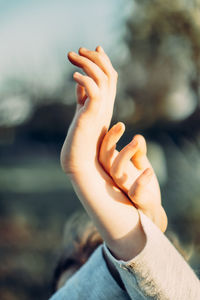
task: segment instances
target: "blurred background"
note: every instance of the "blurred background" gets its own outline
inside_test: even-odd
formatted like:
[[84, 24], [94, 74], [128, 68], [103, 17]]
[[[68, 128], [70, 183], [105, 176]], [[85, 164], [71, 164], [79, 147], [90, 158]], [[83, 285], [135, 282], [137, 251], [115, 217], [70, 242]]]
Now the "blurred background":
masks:
[[119, 75], [118, 91], [113, 122], [122, 121], [126, 124], [126, 131], [118, 146], [123, 147], [137, 133], [143, 134], [148, 142], [148, 155], [157, 173], [161, 187], [163, 203], [169, 217], [169, 229], [176, 233], [181, 243], [191, 255], [190, 263], [198, 275], [200, 268], [200, 0], [107, 0], [95, 1], [90, 0], [58, 1], [45, 0], [13, 1], [0, 0], [0, 234], [0, 252], [1, 256], [0, 277], [0, 299], [7, 300], [22, 299], [47, 299], [50, 294], [50, 285], [55, 262], [61, 243], [64, 224], [71, 213], [81, 207], [68, 180], [61, 170], [59, 160], [59, 153], [74, 112], [75, 103], [74, 84], [71, 76], [76, 69], [67, 62], [67, 51], [77, 51], [80, 45], [94, 50], [97, 45], [102, 45], [110, 57]]

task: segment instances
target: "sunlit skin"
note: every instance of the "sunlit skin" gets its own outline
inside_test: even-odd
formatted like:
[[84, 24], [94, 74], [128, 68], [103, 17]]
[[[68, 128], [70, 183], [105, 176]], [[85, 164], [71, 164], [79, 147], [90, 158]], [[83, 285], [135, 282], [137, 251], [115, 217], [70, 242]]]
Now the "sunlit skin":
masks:
[[[97, 227], [102, 237], [116, 258], [120, 259], [129, 260], [139, 253], [144, 247], [146, 242], [146, 238], [141, 225], [137, 207], [145, 213], [160, 227], [163, 232], [166, 229], [167, 219], [165, 214], [161, 205], [159, 186], [152, 168], [146, 158], [145, 141], [142, 137], [137, 137], [143, 142], [138, 141], [138, 143], [129, 145], [117, 155], [116, 149], [108, 154], [110, 146], [113, 150], [116, 143], [122, 134], [123, 130], [123, 124], [119, 125], [117, 130], [113, 128], [108, 132], [112, 116], [117, 84], [117, 74], [102, 47], [97, 47], [95, 51], [90, 51], [83, 48], [79, 48], [79, 54], [71, 52], [67, 55], [71, 63], [81, 68], [85, 74], [75, 72], [73, 77], [77, 84], [76, 92], [77, 96], [77, 105], [76, 112], [61, 151], [61, 164], [64, 171], [68, 175], [77, 194], [80, 200]], [[131, 168], [126, 168], [126, 163], [131, 164]]]
[[147, 149], [146, 142], [143, 136], [137, 135], [133, 138], [131, 142], [127, 145], [119, 152], [116, 149], [116, 144], [124, 132], [125, 128], [123, 123], [119, 122], [110, 129], [105, 136], [101, 145], [99, 159], [107, 173], [111, 176], [116, 185], [128, 195], [135, 207], [141, 210], [164, 232], [167, 227], [167, 217], [162, 205], [159, 184], [153, 169], [147, 157]]

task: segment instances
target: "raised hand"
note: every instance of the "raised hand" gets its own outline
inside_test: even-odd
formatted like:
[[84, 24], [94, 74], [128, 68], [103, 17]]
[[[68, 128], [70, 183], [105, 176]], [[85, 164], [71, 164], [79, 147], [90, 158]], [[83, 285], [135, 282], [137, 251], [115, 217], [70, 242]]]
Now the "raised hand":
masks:
[[114, 175], [109, 175], [102, 166], [99, 160], [99, 152], [102, 141], [109, 127], [112, 116], [116, 91], [117, 75], [109, 59], [101, 47], [97, 47], [96, 51], [92, 51], [80, 48], [79, 53], [70, 52], [68, 56], [70, 62], [79, 67], [85, 72], [85, 75], [76, 72], [73, 77], [77, 83], [77, 105], [76, 112], [61, 151], [61, 164], [63, 169], [69, 177], [76, 193], [91, 218], [92, 218], [102, 237], [116, 258], [127, 260], [132, 258], [140, 252], [144, 247], [146, 239], [140, 220], [137, 207], [133, 205], [130, 199], [121, 189], [114, 181]]
[[135, 206], [137, 208], [141, 210], [164, 232], [167, 226], [167, 217], [161, 203], [161, 197], [159, 185], [153, 169], [147, 157], [147, 151], [146, 142], [143, 136], [139, 135], [135, 136], [132, 141], [119, 152], [116, 149], [116, 144], [124, 132], [125, 128], [123, 123], [119, 122], [108, 131], [102, 142], [99, 159], [105, 170], [112, 178], [116, 185], [127, 194], [129, 198]]
[[91, 51], [84, 48], [79, 48], [79, 54], [71, 52], [67, 55], [71, 63], [81, 68], [86, 73], [84, 75], [78, 72], [74, 72], [74, 79], [77, 83], [77, 109], [72, 123], [70, 127], [66, 141], [62, 148], [61, 157], [61, 163], [62, 167], [66, 173], [74, 173], [78, 172], [83, 164], [87, 165], [98, 161], [96, 154], [97, 154], [99, 146], [103, 137], [107, 131], [112, 117], [114, 101], [116, 92], [117, 74], [102, 47], [97, 47], [95, 51]]

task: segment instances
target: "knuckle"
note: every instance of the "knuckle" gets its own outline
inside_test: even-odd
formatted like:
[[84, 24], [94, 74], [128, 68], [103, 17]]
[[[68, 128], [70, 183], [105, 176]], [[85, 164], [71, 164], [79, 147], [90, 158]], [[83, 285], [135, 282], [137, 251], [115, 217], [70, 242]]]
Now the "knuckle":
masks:
[[131, 151], [132, 150], [134, 145], [132, 144], [134, 143], [130, 143], [124, 148], [126, 152], [127, 151]]
[[100, 73], [100, 78], [106, 82], [108, 79], [105, 73], [103, 72]]
[[99, 77], [99, 84], [103, 85], [107, 84], [108, 80], [108, 77], [102, 72], [100, 72]]
[[113, 67], [111, 67], [109, 72], [109, 76], [112, 80], [117, 81], [118, 77], [118, 73], [117, 72]]
[[132, 144], [128, 144], [121, 152], [122, 155], [126, 155], [127, 151], [128, 153], [133, 151], [133, 145]]
[[94, 90], [94, 86], [92, 81], [91, 78], [87, 77], [85, 78], [85, 82], [89, 88]]

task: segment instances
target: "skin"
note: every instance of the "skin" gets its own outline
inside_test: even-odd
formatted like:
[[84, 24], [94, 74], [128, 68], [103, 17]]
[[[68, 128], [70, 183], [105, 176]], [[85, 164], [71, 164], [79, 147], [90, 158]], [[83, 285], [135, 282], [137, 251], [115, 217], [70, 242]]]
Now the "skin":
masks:
[[142, 210], [164, 233], [167, 227], [167, 216], [162, 206], [160, 188], [154, 171], [147, 157], [147, 149], [146, 142], [143, 136], [139, 135], [134, 136], [133, 140], [119, 152], [116, 149], [116, 144], [123, 134], [125, 129], [124, 123], [119, 122], [108, 131], [102, 142], [100, 152], [99, 159], [107, 173], [111, 176], [118, 187], [127, 194], [135, 207]]
[[[110, 157], [107, 153], [107, 144], [103, 141], [108, 140], [112, 144], [114, 135], [107, 133], [112, 116], [117, 84], [117, 74], [112, 65], [107, 55], [101, 47], [97, 47], [95, 51], [90, 51], [83, 48], [79, 48], [79, 55], [71, 51], [68, 55], [70, 62], [82, 69], [85, 75], [78, 73], [74, 73], [74, 79], [77, 83], [76, 91], [77, 97], [77, 106], [75, 115], [62, 148], [61, 155], [61, 166], [70, 179], [75, 191], [83, 205], [95, 224], [104, 240], [113, 254], [118, 259], [128, 260], [131, 259], [141, 252], [147, 240], [140, 222], [138, 211], [133, 200], [135, 194], [138, 204], [141, 200], [140, 195], [144, 196], [145, 192], [141, 192], [146, 186], [146, 181], [149, 182], [150, 174], [146, 170], [136, 181], [136, 176], [132, 184], [130, 194], [129, 192], [130, 188], [121, 181], [121, 171], [128, 157], [133, 156], [125, 150], [117, 159], [116, 163], [109, 162], [113, 159], [112, 152]], [[136, 150], [137, 154], [135, 158], [136, 164], [142, 164], [142, 159]], [[107, 163], [112, 167], [107, 169]], [[105, 149], [105, 159], [103, 154]], [[135, 188], [132, 187], [135, 182]], [[155, 210], [157, 214], [159, 210]]]

